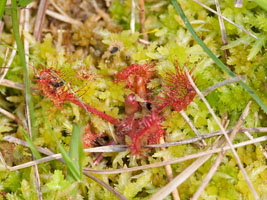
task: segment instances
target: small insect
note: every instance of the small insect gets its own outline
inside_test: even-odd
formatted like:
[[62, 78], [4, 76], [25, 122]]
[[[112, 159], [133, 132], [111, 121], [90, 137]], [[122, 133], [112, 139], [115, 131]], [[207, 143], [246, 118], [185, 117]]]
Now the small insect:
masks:
[[58, 87], [60, 87], [64, 85], [64, 82], [63, 81], [59, 82], [52, 82], [52, 81], [49, 83], [53, 86], [57, 88]]
[[119, 49], [118, 47], [114, 46], [110, 51], [111, 55], [112, 54], [116, 53]]

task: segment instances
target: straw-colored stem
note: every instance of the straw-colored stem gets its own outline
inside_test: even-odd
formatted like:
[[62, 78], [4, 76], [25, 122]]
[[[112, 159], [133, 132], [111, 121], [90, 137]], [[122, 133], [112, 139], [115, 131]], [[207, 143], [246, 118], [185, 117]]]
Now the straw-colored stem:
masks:
[[230, 139], [221, 123], [213, 110], [209, 104], [206, 99], [203, 95], [199, 90], [195, 84], [188, 71], [186, 67], [184, 67], [185, 72], [191, 84], [200, 97], [207, 107], [211, 114], [222, 131], [225, 138], [231, 149], [239, 167], [250, 189], [253, 195], [256, 200], [259, 200], [259, 197], [250, 180], [237, 153], [233, 147], [233, 145]]

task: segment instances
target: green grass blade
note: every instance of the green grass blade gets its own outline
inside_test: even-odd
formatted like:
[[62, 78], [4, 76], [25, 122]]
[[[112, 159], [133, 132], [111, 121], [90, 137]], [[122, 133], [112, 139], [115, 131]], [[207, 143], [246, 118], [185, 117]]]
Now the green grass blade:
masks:
[[[24, 137], [28, 144], [30, 149], [31, 149], [32, 153], [36, 159], [40, 159], [42, 158], [40, 154], [36, 148], [34, 144], [26, 132], [23, 127], [21, 127], [24, 135]], [[47, 172], [43, 163], [40, 164], [40, 165], [45, 172]]]
[[25, 7], [33, 1], [34, 0], [19, 0], [18, 2], [18, 6], [23, 7]]
[[[203, 49], [212, 59], [222, 70], [228, 73], [231, 77], [235, 77], [236, 76], [227, 66], [223, 64], [221, 60], [219, 60], [205, 44], [198, 36], [191, 25], [184, 13], [180, 5], [177, 1], [178, 0], [171, 0], [172, 3], [175, 8], [175, 9], [180, 16], [184, 22], [185, 25], [194, 38]], [[266, 114], [267, 112], [267, 107], [257, 95], [247, 86], [244, 82], [240, 81], [240, 84], [251, 96], [259, 105], [264, 111]]]
[[60, 153], [61, 153], [63, 158], [66, 163], [69, 170], [71, 172], [74, 179], [74, 180], [78, 181], [80, 180], [80, 176], [79, 169], [76, 168], [76, 166], [70, 157], [67, 153], [64, 148], [59, 141], [56, 136], [50, 125], [50, 124], [46, 118], [45, 116], [45, 120], [49, 130], [54, 138], [59, 149]]
[[[79, 174], [81, 180], [82, 177], [82, 162], [84, 157], [84, 153], [82, 145], [82, 135], [79, 128], [77, 124], [74, 124], [73, 127], [72, 135], [71, 139], [69, 155], [71, 159], [72, 159], [75, 166], [78, 171], [79, 169]], [[72, 176], [71, 178], [68, 172], [67, 176], [67, 180], [71, 181], [73, 180]]]
[[15, 39], [17, 46], [18, 52], [23, 69], [24, 75], [25, 90], [25, 94], [26, 104], [28, 104], [29, 108], [29, 111], [31, 126], [33, 137], [34, 140], [37, 136], [37, 132], [35, 128], [34, 127], [34, 108], [31, 93], [30, 86], [30, 82], [28, 69], [26, 65], [25, 53], [20, 36], [19, 31], [19, 27], [17, 9], [17, 4], [16, 0], [11, 0], [11, 6], [12, 6], [11, 10], [12, 26]]
[[267, 1], [265, 0], [255, 0], [255, 2], [265, 10], [267, 11]]
[[7, 0], [1, 0], [0, 3], [0, 21], [2, 18], [3, 14], [5, 10]]

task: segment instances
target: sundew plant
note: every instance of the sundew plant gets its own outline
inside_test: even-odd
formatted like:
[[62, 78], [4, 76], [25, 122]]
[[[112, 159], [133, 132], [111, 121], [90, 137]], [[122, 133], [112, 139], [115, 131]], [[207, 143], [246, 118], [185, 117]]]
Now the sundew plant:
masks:
[[113, 199], [146, 200], [171, 199], [175, 200], [198, 199], [212, 200], [219, 199], [267, 199], [267, 115], [267, 56], [266, 52], [267, 36], [267, 3], [262, 0], [249, 1], [217, 0], [107, 0], [103, 1], [95, 0], [57, 0], [49, 1], [13, 0], [9, 1], [3, 0], [0, 4], [0, 187], [0, 200], [23, 199], [27, 200], [38, 199]]

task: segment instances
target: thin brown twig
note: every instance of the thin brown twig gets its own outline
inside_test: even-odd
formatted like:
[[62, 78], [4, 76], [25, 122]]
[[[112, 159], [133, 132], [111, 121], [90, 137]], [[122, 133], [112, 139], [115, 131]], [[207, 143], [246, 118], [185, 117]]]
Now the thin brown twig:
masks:
[[[186, 114], [184, 110], [181, 110], [180, 113], [185, 120], [196, 135], [196, 136], [200, 137], [200, 134], [194, 125]], [[201, 146], [205, 146], [207, 145], [205, 141], [202, 139], [201, 142], [202, 142]]]
[[53, 1], [55, 0], [50, 0], [50, 2], [56, 10], [62, 14], [62, 15], [67, 16], [68, 16], [58, 5]]
[[[168, 180], [169, 181], [171, 181], [173, 178], [173, 174], [172, 170], [171, 165], [165, 165], [165, 169]], [[176, 189], [172, 191], [172, 194], [173, 200], [180, 200], [179, 193], [178, 194], [178, 190], [176, 187]], [[169, 157], [170, 156], [163, 155], [163, 161], [169, 160], [168, 156]], [[164, 137], [161, 137], [160, 142], [162, 144], [166, 143], [165, 142]], [[164, 151], [165, 149], [164, 147], [160, 149]]]
[[[21, 16], [23, 16], [21, 19], [21, 24], [24, 24], [24, 30], [25, 32], [29, 32], [29, 25], [30, 11], [31, 5], [28, 5], [26, 8], [21, 10]], [[37, 164], [33, 166], [35, 177], [34, 175], [37, 192], [37, 195], [39, 200], [42, 200], [43, 198], [41, 190], [41, 183], [38, 169], [38, 165]], [[32, 133], [32, 126], [30, 117], [29, 106], [28, 98], [25, 95], [25, 111], [27, 123], [27, 128], [29, 135], [29, 136], [31, 139], [33, 138]], [[24, 45], [25, 55], [26, 65], [27, 69], [29, 65], [29, 56], [28, 58], [29, 52], [29, 42], [24, 37]], [[32, 159], [35, 160], [33, 153], [31, 153], [32, 155]], [[29, 72], [29, 69], [28, 70]]]
[[130, 24], [131, 32], [134, 33], [135, 31], [135, 0], [132, 0], [131, 3], [131, 19]]
[[233, 145], [231, 141], [224, 128], [218, 119], [216, 115], [211, 107], [204, 96], [203, 95], [199, 90], [192, 79], [186, 67], [184, 67], [184, 69], [189, 80], [192, 86], [201, 98], [202, 100], [205, 104], [212, 115], [216, 122], [219, 126], [222, 131], [225, 138], [231, 149], [239, 167], [250, 189], [253, 195], [256, 200], [259, 200], [259, 197], [250, 180], [245, 170], [237, 153], [233, 147]]
[[22, 121], [16, 117], [16, 116], [9, 112], [1, 108], [0, 109], [0, 113], [11, 119], [15, 121], [19, 124], [25, 127]]
[[42, 29], [45, 17], [47, 7], [48, 7], [49, 0], [40, 0], [40, 3], [38, 8], [36, 20], [34, 30], [34, 36], [37, 41], [39, 41], [41, 37]]
[[4, 21], [2, 20], [0, 20], [0, 38], [1, 40], [2, 33], [4, 26]]
[[9, 53], [9, 48], [7, 48], [6, 51], [3, 62], [2, 61], [1, 71], [0, 80], [1, 82], [4, 78], [9, 68], [10, 67], [5, 67], [7, 58]]
[[217, 12], [204, 4], [197, 0], [192, 0], [195, 2], [211, 12], [218, 15], [219, 16], [223, 17], [222, 18], [238, 28], [251, 36], [256, 39], [258, 39], [258, 37], [245, 29], [242, 27], [236, 24], [227, 18], [222, 15], [221, 15]]
[[[220, 14], [220, 15], [218, 15], [219, 23], [221, 32], [222, 42], [224, 46], [228, 44], [226, 32], [223, 20], [222, 16], [221, 18], [221, 13], [219, 2], [218, 0], [215, 0], [215, 3], [218, 14], [219, 14]], [[224, 52], [225, 59], [227, 62], [229, 55], [230, 57], [230, 54], [229, 49], [225, 49]]]
[[[129, 168], [121, 169], [102, 169], [100, 170], [88, 168], [84, 168], [82, 169], [96, 174], [116, 174], [120, 173], [127, 172], [142, 170], [157, 167], [161, 167], [167, 165], [173, 164], [201, 157], [209, 156], [210, 158], [211, 154], [212, 154], [231, 149], [229, 146], [227, 146], [223, 148], [216, 148], [210, 149], [206, 151], [193, 154], [178, 158], [172, 159], [173, 160], [164, 161], [146, 165]], [[62, 154], [56, 154], [50, 155], [46, 153], [48, 156], [34, 161], [30, 161], [26, 163], [11, 167], [7, 166], [9, 170], [13, 171], [33, 166], [34, 165], [47, 162], [54, 160], [58, 160], [62, 158]], [[233, 145], [235, 149], [236, 148], [256, 143], [262, 142], [267, 140], [267, 136], [263, 136], [261, 137], [260, 137]], [[179, 186], [179, 184], [173, 188], [169, 192], [168, 194], [172, 192], [175, 188]], [[93, 150], [89, 151], [92, 152], [96, 152]], [[172, 183], [175, 180], [173, 179]]]
[[49, 16], [61, 21], [71, 24], [79, 26], [82, 26], [83, 25], [82, 22], [79, 21], [72, 18], [68, 16], [63, 15], [53, 11], [47, 9], [46, 12], [47, 16], [48, 14]]
[[[192, 200], [197, 200], [205, 189], [208, 184], [215, 173], [218, 170], [219, 166], [223, 159], [225, 155], [226, 151], [222, 151], [218, 156], [217, 158], [210, 169], [208, 173], [205, 177], [201, 184], [195, 193], [192, 198]], [[241, 127], [247, 116], [249, 112], [249, 108], [251, 103], [251, 101], [250, 101], [245, 108], [236, 125], [230, 135], [230, 140], [233, 141], [238, 131]], [[227, 146], [227, 144], [224, 145]]]
[[125, 197], [120, 193], [114, 189], [109, 185], [101, 180], [90, 174], [89, 172], [83, 171], [84, 176], [85, 175], [96, 182], [103, 186], [116, 196], [121, 200], [127, 200], [127, 198]]
[[9, 167], [6, 163], [4, 158], [0, 150], [0, 160], [6, 169], [9, 169]]
[[[158, 144], [148, 145], [142, 146], [145, 148], [151, 148], [168, 147], [180, 145], [194, 143], [194, 142], [209, 138], [223, 135], [222, 131], [220, 129], [219, 131], [215, 131], [210, 133], [208, 133], [201, 135], [198, 137], [189, 138], [187, 139], [174, 142], [171, 142], [162, 144]], [[247, 131], [251, 133], [254, 132], [260, 132], [262, 133], [267, 132], [267, 127], [260, 127], [256, 128], [242, 128], [239, 130], [239, 134], [240, 133]], [[229, 129], [225, 131], [228, 133], [232, 132], [233, 129]]]
[[225, 80], [213, 85], [202, 91], [201, 91], [204, 96], [205, 96], [216, 89], [225, 85], [231, 84], [237, 82], [241, 81], [245, 81], [246, 79], [246, 75], [242, 75], [240, 76], [232, 77], [228, 79]]
[[20, 90], [24, 90], [24, 85], [19, 83], [14, 82], [6, 79], [4, 79], [0, 81], [0, 85], [16, 89]]
[[180, 185], [190, 176], [201, 166], [213, 155], [211, 154], [207, 154], [207, 152], [213, 152], [216, 148], [220, 149], [222, 148], [219, 148], [224, 142], [226, 140], [222, 139], [220, 140], [216, 140], [213, 144], [208, 150], [204, 152], [206, 154], [204, 154], [196, 160], [182, 172], [177, 176], [174, 179], [152, 196], [150, 200], [160, 200], [166, 197], [171, 191], [171, 189], [178, 187]]
[[[206, 134], [199, 136], [201, 137], [196, 137], [183, 140], [175, 142], [160, 144], [150, 145], [146, 145], [142, 147], [146, 148], [154, 148], [169, 147], [179, 145], [192, 143], [200, 140], [223, 135], [222, 131], [217, 131]], [[122, 152], [127, 150], [127, 146], [125, 145], [107, 145], [109, 146], [104, 146], [86, 149], [84, 149], [85, 153], [89, 153], [90, 152], [95, 153]], [[247, 132], [245, 131], [252, 133], [267, 133], [267, 127], [260, 127], [256, 128], [241, 128], [238, 133]], [[26, 141], [18, 139], [18, 138], [11, 136], [6, 136], [1, 139], [5, 141], [18, 144], [29, 147]], [[48, 155], [52, 155], [54, 153], [50, 151], [50, 154], [48, 149], [36, 146], [37, 150], [42, 153]], [[226, 130], [227, 134], [228, 133], [232, 132], [233, 129], [228, 129], [230, 130]]]
[[242, 8], [243, 6], [243, 0], [235, 0], [234, 5], [236, 8]]
[[[197, 158], [201, 159], [206, 157], [208, 155], [210, 159], [210, 156], [215, 153], [218, 153], [225, 150], [229, 150], [232, 149], [228, 146], [227, 146], [223, 148], [211, 148], [211, 149], [193, 154], [187, 155], [183, 157], [176, 158], [169, 160], [145, 165], [128, 168], [114, 169], [102, 169], [82, 168], [86, 171], [96, 174], [117, 174], [121, 173], [130, 172], [148, 169], [150, 168], [161, 167], [167, 165], [173, 164], [190, 160]], [[235, 149], [244, 146], [256, 143], [265, 141], [267, 140], [267, 136], [264, 136], [243, 142], [238, 143], [233, 145]], [[177, 181], [177, 177], [175, 177], [170, 183], [163, 187], [169, 188], [168, 189], [168, 191], [163, 198], [167, 196], [170, 193], [184, 181], [180, 180], [178, 184], [173, 186], [171, 182], [175, 182]], [[156, 194], [152, 195], [157, 199], [161, 199], [157, 196], [163, 192], [159, 190]], [[191, 165], [196, 167], [197, 170], [201, 164], [196, 166], [195, 162]], [[189, 170], [187, 170], [191, 172], [189, 176], [193, 173], [195, 173]], [[171, 189], [170, 185], [172, 185]]]
[[[266, 160], [267, 158], [267, 152], [265, 152], [263, 146], [260, 144], [256, 143], [254, 144], [255, 146], [259, 145], [261, 151], [265, 158]], [[247, 131], [244, 132], [247, 137], [251, 140], [253, 139], [253, 136]]]
[[91, 5], [92, 4], [96, 11], [98, 15], [102, 17], [105, 22], [108, 23], [110, 22], [110, 18], [107, 14], [107, 13], [103, 11], [103, 10], [98, 7], [98, 5], [95, 0], [90, 0]]
[[148, 36], [146, 32], [145, 23], [146, 16], [145, 15], [145, 4], [144, 0], [140, 0], [139, 3], [140, 10], [139, 11], [140, 24], [142, 36], [144, 40], [148, 40]]

